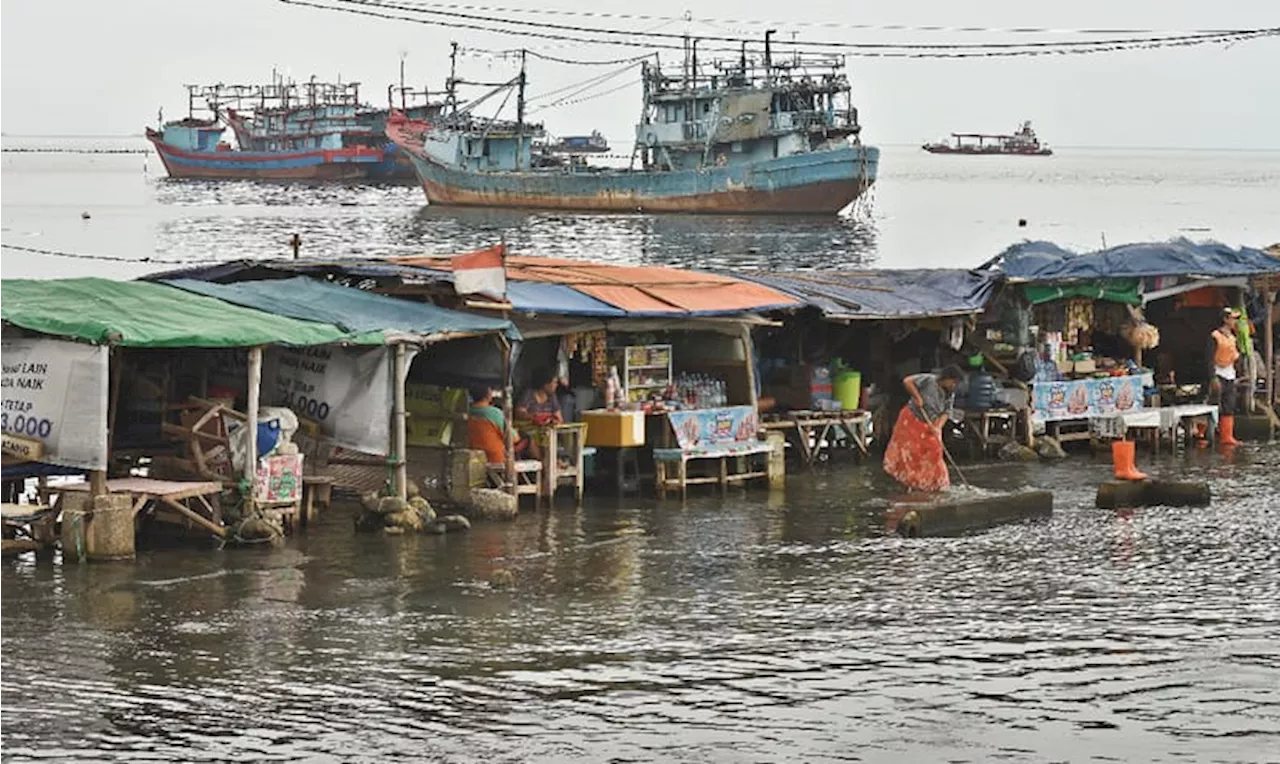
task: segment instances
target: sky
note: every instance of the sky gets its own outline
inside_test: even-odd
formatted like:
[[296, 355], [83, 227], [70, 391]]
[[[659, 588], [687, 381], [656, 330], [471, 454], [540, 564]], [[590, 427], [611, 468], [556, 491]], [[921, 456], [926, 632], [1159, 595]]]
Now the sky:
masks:
[[[523, 46], [564, 57], [622, 58], [637, 54], [637, 49], [543, 41], [355, 16], [263, 0], [223, 0], [216, 4], [150, 0], [5, 0], [0, 12], [0, 129], [7, 135], [127, 135], [155, 123], [159, 107], [169, 119], [185, 112], [185, 83], [265, 82], [274, 67], [300, 80], [310, 77], [359, 81], [368, 100], [383, 102], [387, 86], [396, 80], [402, 53], [410, 83], [439, 88], [447, 75], [449, 42], [483, 50]], [[939, 138], [953, 131], [1007, 132], [1029, 118], [1042, 138], [1053, 145], [1179, 148], [1280, 149], [1280, 36], [1241, 43], [1077, 56], [976, 60], [922, 60], [848, 59], [866, 142], [909, 145]], [[697, 3], [651, 0], [641, 6], [609, 0], [552, 0], [526, 5], [524, 0], [468, 0], [469, 5], [630, 12], [717, 19], [716, 25], [540, 15], [529, 18], [568, 23], [732, 36], [763, 30], [740, 20], [842, 23], [1045, 28], [1146, 28], [1173, 32], [1202, 29], [1280, 27], [1280, 2], [1271, 0], [1076, 0], [1070, 4], [1003, 0], [903, 0], [880, 3], [816, 0], [797, 5], [701, 0]], [[602, 97], [537, 113], [554, 134], [583, 134], [599, 128], [615, 146], [629, 147], [640, 105], [638, 73], [634, 85]], [[778, 37], [866, 42], [940, 42], [1077, 38], [1025, 35], [779, 26]], [[537, 62], [529, 70], [531, 97], [609, 70]], [[459, 73], [476, 78], [504, 80], [515, 72], [513, 62], [485, 56], [463, 56]], [[622, 75], [606, 87], [625, 83]]]

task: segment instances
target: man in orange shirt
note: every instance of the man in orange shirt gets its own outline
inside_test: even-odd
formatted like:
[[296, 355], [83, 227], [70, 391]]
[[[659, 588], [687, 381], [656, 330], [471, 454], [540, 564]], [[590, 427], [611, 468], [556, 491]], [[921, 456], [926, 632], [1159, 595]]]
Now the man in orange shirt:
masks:
[[1234, 419], [1237, 396], [1237, 377], [1235, 365], [1240, 355], [1237, 347], [1236, 328], [1240, 312], [1229, 307], [1223, 309], [1222, 324], [1210, 334], [1207, 350], [1209, 373], [1210, 400], [1219, 402], [1219, 444], [1231, 446], [1240, 445], [1234, 436]]

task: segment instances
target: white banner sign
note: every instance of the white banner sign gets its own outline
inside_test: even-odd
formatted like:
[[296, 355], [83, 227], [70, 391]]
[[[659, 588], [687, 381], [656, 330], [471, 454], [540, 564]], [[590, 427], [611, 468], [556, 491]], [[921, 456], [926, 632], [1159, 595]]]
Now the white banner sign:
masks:
[[0, 345], [0, 364], [3, 368], [0, 426], [4, 434], [41, 443], [39, 462], [93, 470], [106, 469], [109, 348], [40, 337], [36, 339], [4, 339]]
[[391, 357], [390, 349], [384, 346], [370, 349], [344, 347], [268, 348], [264, 364], [263, 404], [288, 406], [301, 417], [318, 423], [323, 434], [338, 446], [379, 455], [388, 454], [392, 406]]

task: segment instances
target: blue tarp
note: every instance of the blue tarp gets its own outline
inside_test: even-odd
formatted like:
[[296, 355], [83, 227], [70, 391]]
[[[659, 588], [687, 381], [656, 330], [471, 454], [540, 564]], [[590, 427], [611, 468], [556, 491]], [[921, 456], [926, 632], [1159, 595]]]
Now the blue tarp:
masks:
[[351, 332], [367, 332], [388, 331], [427, 336], [432, 339], [445, 339], [450, 335], [470, 335], [502, 332], [513, 340], [520, 340], [519, 332], [510, 321], [455, 311], [424, 303], [390, 297], [316, 280], [306, 276], [296, 276], [292, 278], [240, 282], [224, 284], [190, 279], [164, 280], [167, 285], [234, 304], [296, 319], [333, 324]]
[[1007, 278], [1045, 283], [1067, 281], [1173, 276], [1230, 277], [1280, 273], [1280, 260], [1260, 250], [1247, 248], [1235, 249], [1216, 243], [1195, 244], [1185, 239], [1170, 242], [1129, 244], [1086, 254], [1073, 253], [1049, 242], [1025, 242], [1011, 246], [987, 265], [995, 268]]
[[607, 317], [614, 318], [628, 316], [628, 312], [566, 285], [529, 281], [507, 281], [508, 299], [515, 310], [524, 313], [552, 315]]
[[819, 310], [829, 319], [903, 319], [979, 313], [991, 298], [999, 278], [999, 274], [958, 269], [903, 269], [860, 271], [836, 270], [797, 271], [738, 271], [729, 275], [754, 281], [789, 294]]

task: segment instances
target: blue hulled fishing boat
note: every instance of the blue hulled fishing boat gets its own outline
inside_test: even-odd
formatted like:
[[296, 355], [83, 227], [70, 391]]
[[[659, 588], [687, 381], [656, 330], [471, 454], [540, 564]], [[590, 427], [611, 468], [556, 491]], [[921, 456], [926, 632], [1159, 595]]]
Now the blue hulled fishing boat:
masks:
[[[748, 59], [745, 44], [738, 60], [712, 63], [710, 73], [698, 69], [695, 40], [680, 75], [671, 75], [647, 61], [642, 65], [643, 109], [629, 168], [594, 167], [585, 160], [589, 151], [563, 156], [563, 141], [550, 151], [543, 126], [525, 120], [525, 71], [497, 88], [517, 90], [517, 112], [515, 121], [476, 118], [472, 106], [459, 106], [454, 88], [466, 82], [451, 75], [448, 84], [448, 110], [432, 122], [391, 115], [386, 134], [407, 153], [431, 204], [621, 211], [708, 213], [836, 213], [855, 201], [876, 179], [879, 151], [860, 142], [860, 130], [842, 57], [773, 59], [767, 36], [762, 58]], [[490, 93], [471, 102], [476, 105], [494, 94]]]

